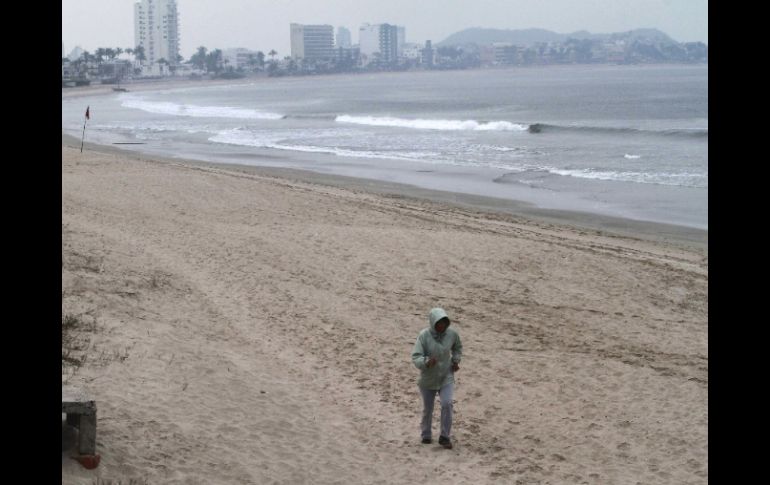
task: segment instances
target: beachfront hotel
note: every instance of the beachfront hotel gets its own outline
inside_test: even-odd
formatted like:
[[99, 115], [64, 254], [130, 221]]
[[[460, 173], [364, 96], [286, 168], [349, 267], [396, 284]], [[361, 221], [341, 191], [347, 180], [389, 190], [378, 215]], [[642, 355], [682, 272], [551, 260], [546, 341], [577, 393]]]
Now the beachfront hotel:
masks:
[[176, 0], [142, 0], [134, 5], [135, 33], [135, 46], [143, 46], [146, 60], [142, 62], [143, 71], [149, 74], [162, 74], [164, 67], [157, 62], [163, 59], [170, 65], [177, 65], [179, 53], [179, 20]]
[[290, 27], [291, 57], [296, 60], [301, 59], [307, 61], [326, 60], [330, 60], [335, 57], [334, 44], [334, 31], [332, 25], [307, 25], [292, 23]]

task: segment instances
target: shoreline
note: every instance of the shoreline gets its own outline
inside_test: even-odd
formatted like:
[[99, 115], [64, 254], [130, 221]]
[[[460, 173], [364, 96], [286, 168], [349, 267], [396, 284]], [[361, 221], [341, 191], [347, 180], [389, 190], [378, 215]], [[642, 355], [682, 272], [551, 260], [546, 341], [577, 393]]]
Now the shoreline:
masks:
[[[277, 167], [254, 166], [231, 163], [220, 163], [197, 160], [147, 155], [111, 146], [86, 142], [83, 148], [92, 151], [118, 154], [135, 160], [154, 161], [267, 176], [290, 181], [294, 180], [317, 185], [333, 187], [385, 196], [421, 200], [484, 213], [523, 218], [542, 223], [567, 226], [574, 229], [594, 231], [607, 236], [617, 236], [674, 245], [679, 247], [700, 250], [708, 254], [708, 230], [685, 226], [629, 219], [585, 212], [539, 208], [528, 202], [422, 188], [411, 185], [370, 179], [320, 173], [305, 170]], [[79, 148], [80, 141], [69, 135], [62, 133], [62, 145]]]
[[[128, 92], [137, 91], [135, 92], [182, 88], [196, 86], [233, 85], [247, 84], [263, 80], [270, 79], [266, 76], [255, 76], [238, 79], [201, 79], [197, 80], [189, 79], [182, 79], [144, 80], [121, 83], [120, 86], [126, 88]], [[97, 85], [62, 88], [62, 99], [101, 95], [114, 93], [113, 88], [118, 84]]]

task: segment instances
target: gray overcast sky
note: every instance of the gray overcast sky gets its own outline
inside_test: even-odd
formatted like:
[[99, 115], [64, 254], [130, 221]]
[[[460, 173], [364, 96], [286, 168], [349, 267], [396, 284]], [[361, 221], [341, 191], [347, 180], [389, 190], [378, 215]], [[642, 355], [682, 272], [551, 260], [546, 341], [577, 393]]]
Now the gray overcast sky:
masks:
[[[657, 28], [679, 42], [700, 41], [708, 43], [708, 0], [177, 0], [180, 19], [181, 53], [187, 60], [201, 44], [209, 49], [218, 48], [243, 47], [266, 52], [274, 48], [281, 57], [289, 54], [289, 24], [293, 22], [307, 24], [327, 24], [346, 27], [351, 31], [353, 44], [358, 42], [358, 27], [364, 23], [389, 23], [406, 26], [406, 42], [441, 41], [453, 33], [471, 27], [510, 29], [542, 28], [559, 33], [569, 33], [581, 30], [597, 33], [621, 32], [638, 28]], [[133, 6], [137, 0], [62, 0], [62, 41], [67, 54], [77, 45], [92, 52], [98, 47], [132, 47], [134, 43]]]

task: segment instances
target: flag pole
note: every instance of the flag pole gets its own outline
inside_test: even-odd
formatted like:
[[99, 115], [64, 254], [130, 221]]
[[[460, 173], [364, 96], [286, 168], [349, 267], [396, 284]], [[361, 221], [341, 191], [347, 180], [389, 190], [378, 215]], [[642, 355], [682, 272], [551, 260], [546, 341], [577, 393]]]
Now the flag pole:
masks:
[[83, 131], [83, 133], [81, 141], [81, 147], [80, 151], [82, 154], [83, 148], [84, 136], [86, 125], [87, 122], [90, 117], [90, 106], [88, 106], [85, 115]]

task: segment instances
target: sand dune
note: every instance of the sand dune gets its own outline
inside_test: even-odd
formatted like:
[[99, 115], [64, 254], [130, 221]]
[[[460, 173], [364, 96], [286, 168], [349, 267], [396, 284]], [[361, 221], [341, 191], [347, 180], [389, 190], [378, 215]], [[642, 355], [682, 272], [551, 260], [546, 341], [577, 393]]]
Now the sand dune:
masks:
[[[615, 235], [400, 196], [391, 196], [234, 170], [70, 148], [62, 145], [62, 311], [86, 322], [78, 333], [86, 360], [78, 369], [63, 367], [62, 379], [88, 390], [98, 403], [98, 469], [86, 470], [71, 458], [71, 447], [62, 451], [63, 484], [93, 484], [95, 479], [177, 484], [281, 483], [636, 483], [687, 484], [708, 482], [708, 250]], [[447, 309], [464, 341], [464, 360], [457, 378], [453, 451], [420, 443], [417, 374], [408, 354], [433, 305]]]

